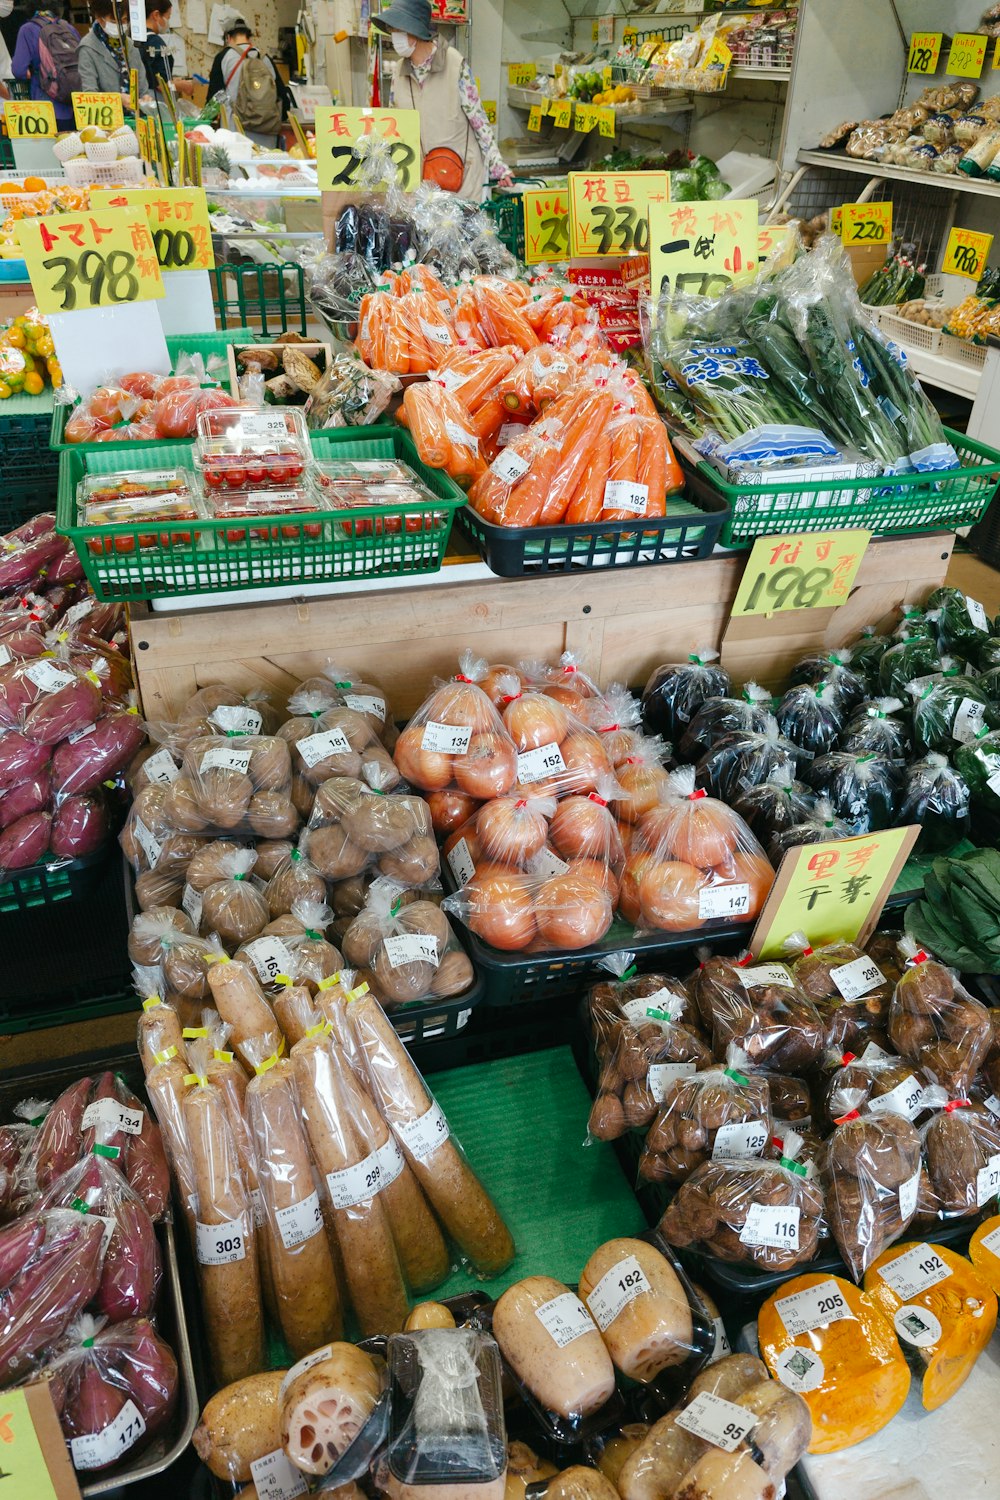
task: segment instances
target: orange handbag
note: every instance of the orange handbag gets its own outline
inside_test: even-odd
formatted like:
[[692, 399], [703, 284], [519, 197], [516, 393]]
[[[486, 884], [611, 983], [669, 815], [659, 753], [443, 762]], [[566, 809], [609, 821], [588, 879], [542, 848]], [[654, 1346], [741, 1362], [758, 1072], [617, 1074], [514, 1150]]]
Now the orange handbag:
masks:
[[434, 147], [424, 157], [422, 174], [423, 180], [431, 181], [444, 191], [457, 193], [461, 189], [464, 173], [464, 163], [458, 153], [447, 147]]

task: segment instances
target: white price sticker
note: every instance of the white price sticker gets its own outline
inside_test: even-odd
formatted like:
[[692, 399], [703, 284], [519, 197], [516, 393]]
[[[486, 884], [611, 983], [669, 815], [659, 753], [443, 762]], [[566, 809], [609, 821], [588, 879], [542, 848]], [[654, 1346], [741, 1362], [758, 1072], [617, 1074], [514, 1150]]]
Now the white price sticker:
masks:
[[464, 447], [477, 456], [479, 451], [478, 439], [475, 435], [452, 420], [445, 419], [445, 430], [451, 442], [458, 447]]
[[430, 372], [429, 379], [433, 382], [443, 386], [446, 391], [454, 391], [468, 379], [468, 374], [446, 368]]
[[131, 1109], [120, 1104], [112, 1098], [102, 1098], [87, 1105], [82, 1118], [82, 1128], [86, 1129], [102, 1124], [129, 1135], [139, 1136], [142, 1132], [144, 1113], [141, 1109]]
[[990, 629], [990, 623], [984, 606], [978, 601], [966, 595], [965, 602], [968, 615], [974, 627], [988, 633]]
[[179, 769], [170, 753], [165, 749], [161, 749], [144, 762], [142, 769], [147, 781], [153, 784], [168, 785], [174, 781], [179, 775]]
[[938, 1343], [942, 1335], [942, 1328], [940, 1322], [934, 1313], [924, 1307], [905, 1304], [896, 1310], [893, 1316], [894, 1327], [898, 1335], [904, 1342], [919, 1348], [928, 1348]]
[[231, 705], [223, 705], [216, 708], [209, 716], [208, 721], [223, 732], [244, 735], [258, 735], [263, 725], [263, 716], [258, 710], [243, 706]]
[[919, 1194], [920, 1172], [919, 1167], [917, 1171], [907, 1182], [900, 1185], [898, 1194], [899, 1198], [900, 1214], [904, 1221], [908, 1221], [915, 1212]]
[[96, 727], [96, 723], [92, 722], [68, 736], [68, 744], [74, 745], [84, 738], [93, 733]]
[[200, 928], [203, 909], [203, 898], [202, 894], [186, 883], [182, 895], [181, 907], [189, 918], [196, 931]]
[[314, 1191], [298, 1203], [275, 1211], [275, 1217], [285, 1250], [292, 1250], [303, 1244], [323, 1230], [323, 1220], [318, 1193]]
[[860, 1064], [867, 1065], [876, 1062], [888, 1060], [892, 1058], [892, 1054], [883, 1049], [876, 1042], [870, 1042], [859, 1059]]
[[475, 877], [476, 869], [467, 840], [463, 836], [446, 855], [450, 870], [458, 886], [465, 886]]
[[452, 340], [448, 328], [442, 324], [433, 323], [421, 317], [419, 321], [425, 338], [444, 346], [451, 346]]
[[887, 982], [874, 960], [864, 955], [848, 963], [831, 969], [830, 976], [839, 992], [845, 1000], [850, 1001], [861, 998]]
[[265, 410], [255, 412], [242, 411], [236, 424], [228, 429], [228, 433], [238, 436], [283, 437], [288, 436], [288, 424], [284, 413]]
[[288, 1369], [283, 1377], [279, 1390], [279, 1400], [283, 1400], [285, 1394], [294, 1381], [302, 1374], [306, 1373], [329, 1357], [333, 1354], [333, 1346], [329, 1344], [310, 1353], [299, 1360]]
[[953, 738], [960, 743], [968, 743], [976, 739], [983, 727], [986, 709], [986, 704], [964, 697], [953, 721]]
[[401, 934], [384, 938], [383, 945], [386, 956], [393, 967], [398, 968], [406, 964], [421, 962], [428, 963], [436, 967], [439, 963], [438, 950], [438, 937], [427, 934]]
[[424, 728], [421, 744], [422, 749], [438, 753], [462, 755], [467, 753], [473, 732], [471, 726], [456, 726], [428, 721]]
[[854, 1316], [835, 1280], [831, 1278], [789, 1296], [775, 1300], [775, 1308], [789, 1336], [794, 1337], [842, 1320], [853, 1320]]
[[498, 446], [505, 447], [524, 432], [526, 424], [515, 422], [509, 422], [503, 424], [500, 429], [497, 438]]
[[994, 1154], [989, 1159], [987, 1164], [977, 1172], [977, 1206], [982, 1207], [992, 1198], [996, 1197], [1000, 1189], [1000, 1154]]
[[505, 448], [493, 462], [490, 467], [493, 474], [501, 480], [511, 484], [516, 484], [530, 470], [530, 462], [518, 454]]
[[370, 1200], [382, 1189], [381, 1169], [377, 1152], [372, 1152], [361, 1161], [351, 1166], [327, 1174], [326, 1180], [334, 1208], [345, 1209]]
[[707, 1363], [712, 1364], [732, 1353], [732, 1348], [721, 1316], [714, 1319], [715, 1339], [713, 1350]]
[[560, 1350], [584, 1335], [597, 1332], [596, 1326], [586, 1307], [574, 1293], [566, 1291], [535, 1309], [535, 1315]]
[[605, 483], [602, 511], [619, 510], [640, 516], [645, 516], [648, 509], [649, 487], [632, 481], [622, 480], [610, 480]]
[[723, 1125], [717, 1131], [712, 1154], [713, 1160], [750, 1158], [760, 1156], [767, 1145], [768, 1139], [767, 1127], [764, 1121], [756, 1121]]
[[1000, 1118], [1000, 1098], [992, 1094], [984, 1100], [985, 1106], [995, 1118]]
[[243, 952], [250, 960], [261, 982], [265, 984], [273, 984], [279, 974], [290, 976], [295, 963], [293, 955], [284, 942], [279, 938], [271, 936], [263, 936], [253, 940], [245, 946]]
[[112, 1464], [136, 1444], [146, 1430], [146, 1422], [135, 1404], [131, 1399], [126, 1402], [112, 1422], [100, 1432], [88, 1434], [69, 1439], [73, 1466], [80, 1471], [103, 1468]]
[[950, 1277], [952, 1273], [936, 1250], [930, 1246], [922, 1244], [915, 1246], [879, 1268], [879, 1274], [903, 1302], [911, 1300], [922, 1292]]
[[297, 749], [306, 766], [311, 768], [332, 755], [345, 755], [351, 752], [350, 742], [342, 729], [336, 728], [306, 737], [297, 742]]
[[380, 1190], [384, 1190], [394, 1182], [404, 1169], [405, 1161], [397, 1143], [394, 1137], [390, 1135], [389, 1139], [374, 1153], [379, 1170], [379, 1180]]
[[565, 763], [558, 744], [550, 744], [518, 754], [517, 761], [517, 779], [520, 784], [527, 785], [536, 783], [565, 770]]
[[738, 918], [748, 915], [750, 904], [750, 887], [748, 883], [730, 884], [704, 887], [699, 892], [699, 920], [709, 920], [715, 918]]
[[534, 380], [543, 380], [547, 374], [564, 374], [569, 372], [569, 366], [564, 360], [554, 360], [547, 364], [542, 359], [536, 355], [532, 363], [533, 376]]
[[343, 693], [343, 703], [355, 712], [362, 714], [370, 714], [384, 723], [386, 714], [385, 700], [373, 696], [351, 693]]
[[75, 680], [72, 674], [56, 667], [52, 662], [45, 660], [39, 660], [34, 662], [24, 670], [24, 675], [37, 687], [45, 693], [57, 691], [72, 684]]
[[1000, 1259], [1000, 1226], [982, 1238], [980, 1244], [998, 1259]]
[[658, 1104], [663, 1103], [673, 1084], [696, 1073], [696, 1066], [695, 1062], [679, 1062], [669, 1063], [650, 1064], [648, 1071], [648, 1088]]
[[450, 1137], [450, 1129], [448, 1123], [436, 1100], [425, 1113], [416, 1120], [392, 1124], [406, 1150], [417, 1159], [422, 1159], [428, 1156]]
[[162, 845], [138, 816], [133, 822], [133, 837], [145, 855], [151, 869], [155, 869], [162, 853]]
[[303, 1473], [293, 1466], [283, 1449], [278, 1449], [250, 1463], [252, 1480], [259, 1500], [292, 1500], [308, 1492], [307, 1480]]
[[903, 1082], [887, 1093], [870, 1099], [867, 1108], [871, 1115], [896, 1114], [912, 1122], [920, 1113], [923, 1107], [923, 1088], [911, 1074]]
[[746, 1409], [709, 1392], [701, 1392], [681, 1411], [676, 1414], [675, 1423], [698, 1437], [727, 1452], [733, 1452], [757, 1422], [757, 1416]]
[[825, 1373], [824, 1365], [819, 1355], [810, 1348], [792, 1346], [784, 1350], [774, 1363], [778, 1380], [789, 1389], [801, 1393], [816, 1389], [823, 1384]]
[[650, 996], [632, 998], [622, 1004], [622, 1011], [634, 1026], [651, 1022], [659, 1025], [662, 1030], [666, 1030], [670, 1024], [680, 1019], [687, 1006], [687, 1000], [662, 986]]
[[13, 659], [12, 655], [9, 649], [5, 646], [0, 645], [0, 667], [9, 664]]
[[219, 1266], [232, 1264], [246, 1259], [246, 1231], [242, 1218], [215, 1225], [196, 1223], [196, 1250], [198, 1263], [207, 1266]]
[[752, 1203], [739, 1238], [744, 1245], [795, 1251], [799, 1250], [799, 1228], [801, 1209], [797, 1206], [768, 1205]]
[[628, 1304], [644, 1293], [651, 1291], [651, 1287], [636, 1257], [630, 1256], [620, 1261], [607, 1272], [592, 1289], [586, 1300], [587, 1306], [602, 1333], [606, 1331]]
[[1000, 770], [999, 770], [989, 777], [986, 784], [997, 796], [1000, 796]]
[[254, 1229], [258, 1230], [264, 1227], [266, 1220], [266, 1213], [262, 1189], [258, 1188], [250, 1190], [252, 1220]]
[[745, 988], [768, 985], [793, 989], [795, 984], [787, 967], [779, 963], [772, 963], [737, 969], [739, 976]]
[[565, 874], [569, 868], [569, 864], [553, 852], [548, 846], [543, 846], [526, 864], [527, 873], [539, 879], [546, 880], [555, 876]]
[[247, 774], [251, 758], [251, 750], [239, 750], [231, 746], [221, 745], [207, 750], [201, 760], [199, 770], [203, 774], [214, 768], [233, 771], [242, 774]]

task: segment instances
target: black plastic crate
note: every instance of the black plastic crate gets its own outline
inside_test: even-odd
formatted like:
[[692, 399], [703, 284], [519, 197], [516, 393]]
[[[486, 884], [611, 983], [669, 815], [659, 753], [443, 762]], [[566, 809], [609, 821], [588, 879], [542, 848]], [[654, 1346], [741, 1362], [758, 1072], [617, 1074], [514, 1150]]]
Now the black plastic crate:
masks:
[[688, 492], [683, 499], [684, 513], [640, 521], [610, 521], [515, 528], [496, 525], [483, 519], [468, 506], [456, 516], [456, 525], [463, 528], [490, 569], [501, 578], [577, 572], [607, 567], [626, 568], [681, 562], [710, 556], [730, 513], [725, 500], [707, 489], [698, 493]]
[[0, 404], [0, 532], [5, 532], [42, 510], [55, 507], [58, 476], [59, 456], [48, 447], [52, 418], [52, 403], [44, 397], [15, 396]]

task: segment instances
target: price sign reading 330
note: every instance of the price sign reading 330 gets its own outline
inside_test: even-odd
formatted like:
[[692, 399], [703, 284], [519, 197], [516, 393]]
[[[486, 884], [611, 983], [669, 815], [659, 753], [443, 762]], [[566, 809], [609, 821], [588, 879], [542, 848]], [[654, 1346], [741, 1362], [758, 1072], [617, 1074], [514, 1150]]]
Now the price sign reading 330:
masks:
[[574, 257], [603, 257], [647, 253], [649, 246], [648, 212], [651, 203], [669, 202], [669, 173], [652, 171], [644, 172], [597, 173], [569, 173], [571, 237], [571, 252]]

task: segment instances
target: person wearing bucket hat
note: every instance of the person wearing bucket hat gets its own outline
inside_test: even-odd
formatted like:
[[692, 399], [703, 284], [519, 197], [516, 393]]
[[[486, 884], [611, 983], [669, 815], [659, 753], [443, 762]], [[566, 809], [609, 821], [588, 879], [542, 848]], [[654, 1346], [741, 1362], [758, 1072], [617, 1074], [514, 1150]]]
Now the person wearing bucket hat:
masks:
[[430, 0], [392, 0], [387, 9], [372, 17], [372, 25], [387, 35], [399, 60], [393, 75], [391, 102], [395, 107], [416, 109], [419, 114], [424, 178], [471, 201], [480, 201], [487, 179], [507, 187], [513, 183], [510, 172], [500, 153], [468, 64], [458, 51], [432, 32]]

